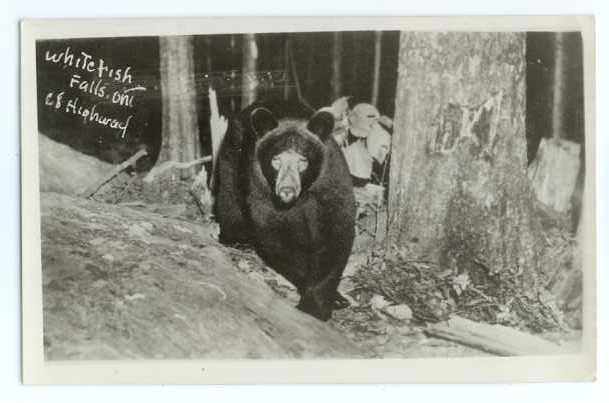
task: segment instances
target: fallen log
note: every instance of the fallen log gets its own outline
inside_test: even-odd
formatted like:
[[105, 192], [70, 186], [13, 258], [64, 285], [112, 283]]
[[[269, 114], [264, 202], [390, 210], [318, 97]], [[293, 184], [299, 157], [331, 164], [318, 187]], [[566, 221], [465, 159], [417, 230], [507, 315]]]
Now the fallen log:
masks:
[[491, 325], [470, 320], [455, 315], [446, 321], [428, 325], [425, 331], [429, 336], [445, 339], [485, 351], [494, 354], [502, 356], [547, 355], [562, 353], [559, 345], [536, 336], [508, 327], [500, 325]]

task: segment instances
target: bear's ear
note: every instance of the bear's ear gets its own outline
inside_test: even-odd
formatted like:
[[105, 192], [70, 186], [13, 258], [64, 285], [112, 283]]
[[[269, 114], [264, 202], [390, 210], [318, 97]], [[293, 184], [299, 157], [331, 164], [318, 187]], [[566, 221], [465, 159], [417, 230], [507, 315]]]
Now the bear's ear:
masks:
[[278, 123], [271, 111], [263, 107], [258, 107], [251, 112], [250, 117], [251, 126], [257, 137], [261, 137], [269, 131], [275, 129], [278, 125]]
[[324, 111], [318, 111], [310, 120], [307, 126], [307, 129], [318, 136], [322, 141], [326, 139], [332, 132], [334, 128], [334, 116], [330, 112]]

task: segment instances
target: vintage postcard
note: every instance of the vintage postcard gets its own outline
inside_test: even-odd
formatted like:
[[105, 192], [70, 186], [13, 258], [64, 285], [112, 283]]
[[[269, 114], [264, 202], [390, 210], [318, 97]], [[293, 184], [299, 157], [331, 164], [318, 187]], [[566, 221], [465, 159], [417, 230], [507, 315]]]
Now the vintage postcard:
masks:
[[408, 383], [594, 381], [596, 360], [595, 120], [594, 25], [593, 17], [556, 17], [344, 18], [221, 18], [81, 20], [26, 20], [22, 22], [22, 191], [23, 381], [29, 384], [218, 383]]

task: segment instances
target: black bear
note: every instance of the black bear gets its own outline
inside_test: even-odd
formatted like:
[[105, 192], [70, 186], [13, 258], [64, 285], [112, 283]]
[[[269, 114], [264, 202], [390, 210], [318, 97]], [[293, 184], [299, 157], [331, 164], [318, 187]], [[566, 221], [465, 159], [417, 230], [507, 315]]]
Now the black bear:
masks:
[[[246, 197], [248, 193], [249, 179], [256, 143], [258, 136], [254, 128], [253, 111], [265, 109], [278, 111], [283, 115], [304, 116], [305, 112], [299, 106], [283, 102], [257, 101], [229, 119], [226, 135], [219, 148], [214, 175], [213, 188], [215, 200], [214, 209], [214, 215], [220, 227], [219, 241], [227, 245], [247, 245], [253, 242], [251, 234], [251, 223], [247, 217]], [[263, 123], [272, 124], [273, 123], [261, 121], [257, 131], [264, 131]]]
[[[334, 118], [329, 112], [318, 112], [308, 122], [288, 119], [277, 121], [269, 109], [256, 104], [243, 111], [235, 125], [240, 130], [237, 135], [229, 130], [225, 143], [233, 145], [234, 154], [218, 154], [219, 175], [231, 174], [230, 179], [220, 178], [217, 196], [216, 212], [220, 226], [223, 241], [238, 239], [237, 231], [254, 244], [258, 253], [270, 266], [296, 286], [301, 297], [298, 308], [322, 320], [329, 320], [334, 308], [345, 303], [337, 289], [353, 245], [356, 208], [350, 174], [342, 152], [332, 136]], [[226, 218], [233, 213], [233, 219]]]

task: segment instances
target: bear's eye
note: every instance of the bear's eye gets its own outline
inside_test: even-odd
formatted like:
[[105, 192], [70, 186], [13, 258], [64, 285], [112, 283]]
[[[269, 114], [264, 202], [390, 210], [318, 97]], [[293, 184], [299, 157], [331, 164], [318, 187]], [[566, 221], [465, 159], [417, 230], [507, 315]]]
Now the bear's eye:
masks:
[[281, 165], [281, 158], [278, 156], [274, 156], [271, 162], [272, 167], [277, 171], [280, 169]]
[[300, 157], [298, 160], [298, 171], [301, 172], [305, 171], [308, 167], [308, 159], [304, 157]]

